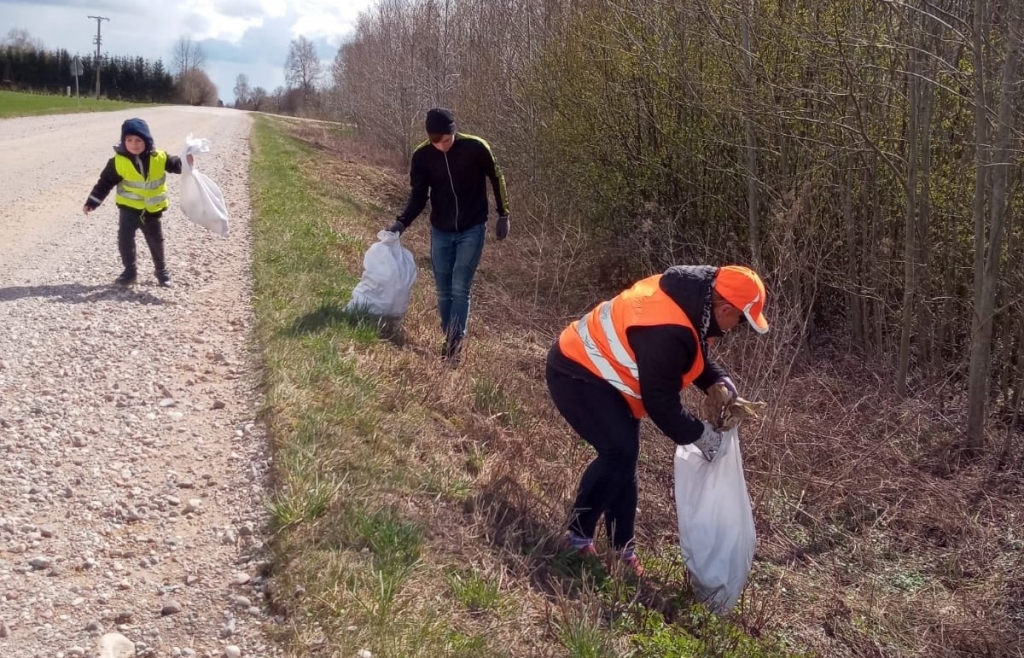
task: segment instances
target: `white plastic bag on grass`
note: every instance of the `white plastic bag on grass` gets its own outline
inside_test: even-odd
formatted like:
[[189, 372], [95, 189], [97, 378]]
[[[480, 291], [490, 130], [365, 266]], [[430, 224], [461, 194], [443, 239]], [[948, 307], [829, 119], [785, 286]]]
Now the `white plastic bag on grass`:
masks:
[[369, 247], [364, 257], [362, 278], [352, 292], [352, 299], [345, 309], [349, 311], [359, 310], [373, 315], [401, 320], [407, 311], [413, 286], [417, 276], [417, 269], [412, 253], [400, 245], [400, 234], [381, 230], [377, 235], [378, 241]]
[[678, 446], [674, 458], [675, 493], [682, 555], [687, 567], [697, 598], [718, 614], [724, 614], [733, 608], [739, 599], [745, 586], [752, 562], [756, 539], [754, 521], [744, 476], [737, 429], [725, 431], [720, 453], [714, 462], [708, 462], [697, 448], [691, 445]]
[[182, 163], [182, 178], [180, 184], [180, 204], [183, 211], [191, 221], [223, 237], [227, 236], [229, 231], [229, 218], [223, 194], [218, 186], [209, 178], [200, 172], [195, 166], [188, 163], [186, 156], [209, 152], [211, 142], [207, 139], [194, 139], [190, 133], [186, 139], [186, 145], [180, 156]]

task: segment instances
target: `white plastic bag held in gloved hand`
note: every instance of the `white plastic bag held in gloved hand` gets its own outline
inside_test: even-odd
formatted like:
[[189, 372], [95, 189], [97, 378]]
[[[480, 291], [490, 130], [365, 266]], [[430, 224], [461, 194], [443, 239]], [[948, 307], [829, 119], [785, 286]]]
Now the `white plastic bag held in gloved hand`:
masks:
[[194, 139], [190, 133], [186, 139], [185, 149], [181, 152], [182, 174], [180, 185], [180, 205], [186, 216], [195, 223], [223, 237], [227, 236], [229, 231], [229, 219], [223, 194], [218, 186], [193, 165], [189, 164], [186, 156], [209, 152], [211, 143], [206, 139]]
[[364, 270], [360, 281], [353, 290], [351, 300], [345, 310], [350, 311], [360, 310], [373, 315], [395, 319], [401, 319], [406, 313], [417, 274], [417, 269], [412, 253], [400, 245], [400, 236], [397, 232], [381, 231], [377, 234], [378, 240], [366, 252], [363, 263]]
[[678, 445], [674, 459], [675, 494], [682, 554], [698, 599], [706, 604], [715, 613], [724, 614], [733, 608], [741, 596], [751, 567], [756, 538], [753, 516], [744, 476], [737, 428], [723, 431], [721, 447], [714, 461], [708, 461], [698, 448], [692, 445]]

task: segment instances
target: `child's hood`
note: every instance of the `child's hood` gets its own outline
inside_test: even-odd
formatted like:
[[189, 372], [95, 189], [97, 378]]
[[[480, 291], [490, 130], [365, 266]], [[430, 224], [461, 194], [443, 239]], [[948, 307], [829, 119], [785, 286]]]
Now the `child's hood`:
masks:
[[147, 123], [143, 119], [135, 118], [131, 118], [123, 122], [121, 129], [121, 141], [114, 148], [115, 152], [125, 155], [129, 155], [124, 148], [124, 140], [129, 135], [134, 135], [142, 138], [145, 144], [146, 148], [144, 153], [151, 153], [154, 149], [154, 141]]

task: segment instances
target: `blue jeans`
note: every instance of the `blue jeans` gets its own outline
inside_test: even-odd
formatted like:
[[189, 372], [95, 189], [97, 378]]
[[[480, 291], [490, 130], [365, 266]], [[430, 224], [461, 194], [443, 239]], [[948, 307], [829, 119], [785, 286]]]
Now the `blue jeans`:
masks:
[[448, 342], [455, 343], [460, 342], [466, 333], [470, 308], [471, 285], [482, 254], [486, 231], [486, 224], [481, 224], [461, 232], [445, 232], [432, 227], [431, 238], [431, 260], [435, 281], [442, 332]]

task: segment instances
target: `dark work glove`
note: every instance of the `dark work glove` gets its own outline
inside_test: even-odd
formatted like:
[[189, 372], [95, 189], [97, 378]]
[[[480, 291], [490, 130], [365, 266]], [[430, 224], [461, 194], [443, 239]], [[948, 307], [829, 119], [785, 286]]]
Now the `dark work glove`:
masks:
[[388, 232], [392, 232], [400, 234], [404, 231], [406, 227], [400, 220], [397, 220], [386, 229]]
[[503, 216], [499, 216], [495, 229], [495, 233], [497, 240], [504, 240], [508, 235], [510, 227], [510, 218], [507, 214]]

